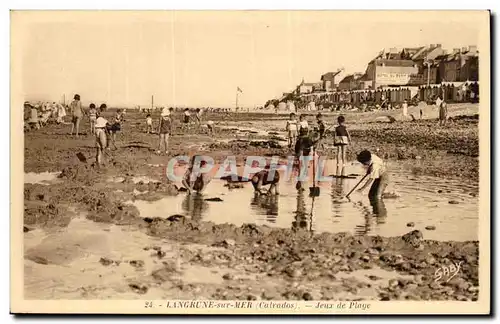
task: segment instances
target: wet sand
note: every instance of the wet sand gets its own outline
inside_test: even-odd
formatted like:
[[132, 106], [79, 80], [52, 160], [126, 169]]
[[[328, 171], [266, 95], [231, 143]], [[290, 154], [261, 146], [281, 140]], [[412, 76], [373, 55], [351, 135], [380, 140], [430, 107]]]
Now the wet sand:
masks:
[[[435, 120], [382, 122], [378, 112], [371, 118], [365, 113], [346, 113], [354, 143], [349, 153], [350, 160], [362, 147], [373, 150], [390, 163], [399, 197], [385, 200], [388, 209], [385, 223], [380, 224], [362, 196], [356, 199], [362, 204], [336, 204], [334, 195], [349, 189], [357, 179], [344, 181], [340, 189], [333, 184], [322, 187], [311, 216], [312, 203], [306, 187], [302, 203], [299, 195], [284, 184], [278, 204], [254, 200], [251, 188], [230, 189], [215, 181], [205, 197], [221, 197], [223, 202], [193, 201], [177, 189], [179, 185], [165, 179], [164, 167], [172, 156], [202, 153], [221, 161], [228, 155], [235, 155], [238, 164], [243, 163], [245, 156], [255, 155], [288, 157], [289, 150], [271, 137], [281, 137], [287, 115], [245, 114], [207, 115], [225, 128], [211, 136], [198, 129], [173, 132], [169, 156], [156, 155], [157, 136], [145, 133], [145, 117], [128, 111], [122, 133], [118, 135], [118, 150], [109, 152], [105, 168], [97, 169], [92, 164], [95, 158], [94, 138], [85, 134], [77, 139], [68, 135], [70, 125], [53, 125], [25, 134], [25, 211], [24, 216], [25, 298], [60, 299], [133, 298], [184, 299], [207, 298], [211, 299], [320, 300], [336, 299], [357, 300], [476, 300], [478, 295], [478, 255], [477, 228], [478, 150], [477, 106], [465, 107], [458, 105], [449, 111], [466, 112], [472, 117], [455, 117], [448, 127], [438, 128]], [[435, 281], [436, 269], [460, 263], [460, 269], [452, 279]], [[332, 158], [335, 152], [327, 146], [320, 155]], [[80, 162], [76, 156], [79, 151], [87, 157], [87, 163]], [[237, 133], [233, 127], [254, 129]], [[331, 122], [336, 115], [327, 115], [326, 121]]]

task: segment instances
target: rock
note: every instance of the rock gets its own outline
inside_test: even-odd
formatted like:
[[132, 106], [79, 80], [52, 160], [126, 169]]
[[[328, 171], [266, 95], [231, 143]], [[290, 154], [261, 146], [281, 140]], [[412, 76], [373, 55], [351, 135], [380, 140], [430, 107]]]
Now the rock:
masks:
[[296, 278], [301, 276], [302, 275], [302, 271], [300, 269], [294, 268], [287, 268], [285, 271], [286, 274], [292, 278]]
[[246, 298], [246, 299], [250, 301], [257, 300], [259, 299], [256, 297], [256, 296], [252, 294], [248, 294]]
[[136, 268], [140, 268], [144, 266], [144, 261], [140, 260], [132, 260], [128, 262], [130, 263], [129, 264], [134, 267]]
[[388, 287], [391, 288], [397, 288], [395, 287], [399, 286], [399, 281], [396, 279], [390, 279], [388, 283]]
[[170, 269], [164, 268], [152, 272], [152, 277], [156, 280], [160, 282], [164, 282], [170, 279], [172, 272], [168, 270]]
[[234, 275], [230, 274], [231, 273], [227, 273], [225, 274], [224, 274], [222, 278], [225, 280], [232, 280], [234, 279]]
[[261, 296], [262, 299], [267, 300], [280, 300], [280, 295], [275, 291], [264, 291]]
[[425, 258], [425, 262], [429, 265], [434, 265], [436, 263], [436, 259], [431, 255], [430, 255]]
[[218, 197], [213, 197], [215, 198], [208, 198], [204, 199], [205, 201], [216, 202], [220, 202], [224, 201], [222, 199]]
[[24, 226], [23, 227], [23, 232], [26, 233], [30, 231], [30, 229], [28, 227]]
[[369, 262], [371, 260], [369, 256], [365, 255], [360, 259], [365, 262]]
[[108, 266], [114, 263], [113, 260], [109, 259], [110, 258], [101, 257], [99, 261], [103, 266]]
[[148, 290], [148, 287], [145, 286], [140, 284], [130, 283], [129, 286], [133, 291], [139, 294], [146, 294]]
[[423, 234], [418, 230], [414, 230], [402, 236], [403, 241], [409, 245], [410, 245], [416, 248], [420, 246], [421, 243], [423, 238]]
[[166, 252], [159, 250], [155, 253], [157, 257], [161, 259], [161, 258], [165, 257], [166, 253]]
[[437, 190], [437, 193], [442, 193], [444, 191], [440, 189], [441, 190]]
[[167, 218], [168, 221], [173, 222], [185, 222], [185, 216], [177, 214], [173, 215], [172, 215]]
[[302, 299], [307, 301], [314, 300], [314, 299], [313, 295], [309, 292], [305, 292], [302, 296]]
[[405, 225], [408, 227], [414, 227], [415, 225], [415, 223], [413, 222], [409, 222]]
[[451, 200], [447, 203], [452, 204], [459, 204], [459, 202], [455, 200]]
[[227, 239], [223, 241], [223, 245], [227, 247], [231, 247], [235, 246], [235, 240], [231, 239]]
[[368, 275], [368, 278], [373, 281], [376, 281], [382, 279], [382, 278], [375, 275]]
[[34, 255], [32, 256], [26, 257], [30, 260], [36, 263], [45, 265], [49, 264], [48, 260], [46, 258]]
[[472, 285], [466, 290], [471, 293], [475, 293], [479, 291], [479, 287], [475, 286], [472, 286]]
[[429, 284], [429, 287], [434, 290], [437, 290], [442, 288], [442, 287], [439, 283], [435, 282], [433, 282]]
[[374, 248], [369, 248], [366, 252], [371, 255], [379, 255], [380, 253], [380, 251]]
[[418, 155], [416, 156], [415, 157], [416, 160], [421, 160], [422, 158], [422, 157]]
[[436, 226], [432, 225], [428, 225], [430, 226], [426, 226], [425, 229], [428, 230], [435, 230], [436, 228]]

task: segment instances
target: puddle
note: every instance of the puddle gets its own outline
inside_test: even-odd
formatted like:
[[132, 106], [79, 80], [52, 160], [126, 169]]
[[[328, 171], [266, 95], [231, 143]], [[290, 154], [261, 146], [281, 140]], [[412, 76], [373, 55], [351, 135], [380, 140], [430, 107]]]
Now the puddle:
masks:
[[49, 185], [53, 183], [57, 180], [57, 176], [62, 172], [43, 172], [41, 173], [29, 172], [24, 174], [24, 183]]
[[[162, 260], [151, 256], [154, 250], [145, 250], [144, 247], [159, 246], [166, 253], [164, 259], [168, 260], [177, 259], [177, 251], [176, 247], [132, 229], [128, 232], [127, 227], [92, 222], [84, 218], [75, 218], [67, 228], [51, 232], [46, 232], [37, 229], [24, 234], [25, 263], [24, 267], [25, 279], [25, 299], [56, 299], [111, 298], [118, 295], [125, 299], [135, 299], [150, 295], [158, 298], [162, 296], [162, 292], [151, 287], [146, 295], [137, 294], [130, 289], [129, 284], [134, 282], [148, 280], [152, 271], [162, 267]], [[100, 258], [104, 258], [119, 262], [108, 265], [100, 264]], [[128, 261], [139, 261], [139, 266], [133, 262]]]
[[[132, 178], [132, 182], [135, 184], [142, 182], [146, 184], [150, 182], [161, 182], [158, 180], [156, 180], [146, 176], [135, 176], [133, 177]], [[107, 182], [117, 183], [121, 183], [125, 181], [125, 177], [118, 176], [116, 177], [111, 177], [107, 179]]]
[[[309, 188], [313, 182], [304, 185], [305, 190], [301, 192], [296, 191], [296, 182], [292, 180], [280, 182], [280, 196], [255, 196], [251, 183], [244, 183], [241, 189], [227, 189], [225, 181], [214, 179], [207, 188], [204, 196], [182, 194], [152, 202], [137, 200], [132, 202], [139, 210], [142, 217], [167, 217], [173, 214], [184, 214], [196, 220], [211, 221], [218, 224], [225, 223], [232, 223], [238, 226], [247, 223], [285, 228], [301, 227], [318, 232], [349, 232], [360, 235], [400, 236], [414, 229], [422, 230], [425, 239], [445, 241], [458, 241], [477, 240], [478, 199], [469, 194], [478, 190], [477, 186], [465, 184], [461, 182], [431, 177], [410, 176], [402, 170], [394, 169], [389, 164], [391, 183], [385, 192], [397, 192], [399, 197], [385, 199], [372, 207], [367, 197], [356, 192], [351, 195], [351, 201], [342, 198], [356, 185], [360, 178], [335, 179], [331, 182], [320, 182], [320, 196], [313, 198], [309, 197]], [[359, 165], [346, 165], [343, 174], [362, 174], [363, 171]], [[325, 174], [338, 174], [335, 165], [335, 161], [328, 161], [325, 167]], [[223, 202], [208, 202], [203, 199], [220, 196]], [[436, 230], [425, 230], [429, 225], [435, 226]], [[449, 204], [452, 199], [459, 204]], [[406, 226], [410, 222], [414, 223], [413, 227]]]

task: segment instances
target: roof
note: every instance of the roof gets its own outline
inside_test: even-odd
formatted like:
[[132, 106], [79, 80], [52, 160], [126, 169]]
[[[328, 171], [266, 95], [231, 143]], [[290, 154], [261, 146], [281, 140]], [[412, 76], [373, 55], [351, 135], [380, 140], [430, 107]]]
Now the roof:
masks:
[[369, 63], [371, 63], [375, 62], [377, 66], [382, 66], [380, 65], [385, 64], [387, 66], [394, 66], [411, 67], [415, 65], [415, 63], [411, 60], [407, 60], [381, 59], [377, 59], [373, 61]]
[[333, 78], [338, 75], [341, 71], [336, 71], [338, 72], [328, 72], [324, 74], [321, 76], [321, 80], [324, 80], [326, 78]]
[[346, 76], [339, 82], [341, 83], [345, 83], [358, 80], [362, 80], [362, 78], [367, 74], [359, 73], [355, 73]]

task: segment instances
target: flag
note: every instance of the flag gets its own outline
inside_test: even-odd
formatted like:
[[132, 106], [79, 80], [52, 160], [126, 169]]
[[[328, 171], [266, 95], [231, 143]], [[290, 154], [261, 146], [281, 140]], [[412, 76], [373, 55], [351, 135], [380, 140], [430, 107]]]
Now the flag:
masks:
[[243, 92], [238, 86], [237, 88], [237, 92], [243, 93]]

